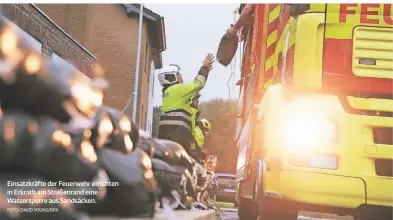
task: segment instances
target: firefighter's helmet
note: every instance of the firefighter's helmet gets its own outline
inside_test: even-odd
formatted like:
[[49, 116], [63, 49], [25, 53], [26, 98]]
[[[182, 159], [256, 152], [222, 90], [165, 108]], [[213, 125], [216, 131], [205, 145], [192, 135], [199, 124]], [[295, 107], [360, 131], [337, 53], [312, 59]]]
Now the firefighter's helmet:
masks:
[[180, 67], [176, 65], [172, 64], [169, 65], [158, 70], [159, 71], [158, 76], [159, 81], [162, 86], [177, 84], [178, 80], [177, 74], [180, 74]]

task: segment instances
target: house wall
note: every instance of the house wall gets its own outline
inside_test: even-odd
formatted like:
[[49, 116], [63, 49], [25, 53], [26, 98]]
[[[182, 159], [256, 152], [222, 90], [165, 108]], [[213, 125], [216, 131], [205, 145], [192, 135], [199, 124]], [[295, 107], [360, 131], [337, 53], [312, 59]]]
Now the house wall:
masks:
[[95, 61], [95, 56], [81, 45], [80, 43], [73, 38], [55, 23], [49, 17], [33, 4], [2, 4], [2, 11], [4, 16], [33, 38], [41, 44], [41, 52], [43, 56], [52, 56], [53, 52], [56, 53], [79, 70], [89, 76], [92, 74], [91, 66]]
[[[137, 43], [138, 39], [138, 16], [128, 17], [126, 11], [123, 6], [116, 4], [42, 4], [38, 6], [54, 20], [65, 30], [66, 30], [76, 39], [81, 42], [90, 51], [96, 55], [98, 63], [102, 65], [106, 70], [106, 77], [109, 83], [109, 88], [105, 93], [104, 100], [104, 104], [120, 109], [123, 109], [133, 92], [136, 68]], [[143, 27], [141, 47], [140, 72], [138, 94], [137, 122], [141, 128], [146, 129], [147, 124], [149, 104], [150, 68], [152, 49], [147, 34], [148, 25], [144, 22]], [[124, 112], [131, 117], [133, 100]]]

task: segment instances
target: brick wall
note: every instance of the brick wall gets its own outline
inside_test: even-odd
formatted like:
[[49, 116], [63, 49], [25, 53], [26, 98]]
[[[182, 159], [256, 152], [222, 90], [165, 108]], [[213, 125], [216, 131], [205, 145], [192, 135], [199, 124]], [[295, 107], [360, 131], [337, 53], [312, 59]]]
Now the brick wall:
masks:
[[42, 54], [45, 56], [51, 56], [54, 51], [65, 60], [74, 65], [75, 67], [89, 76], [91, 75], [91, 66], [95, 61], [95, 56], [85, 49], [78, 43], [56, 26], [56, 24], [46, 17], [44, 13], [31, 4], [3, 4], [2, 7], [4, 16], [18, 26], [37, 40], [42, 43]]
[[[138, 35], [138, 16], [128, 17], [124, 8], [118, 4], [43, 4], [38, 6], [65, 30], [77, 40], [81, 42], [87, 49], [95, 54], [98, 62], [106, 68], [106, 77], [111, 85], [105, 94], [104, 103], [115, 108], [122, 109], [133, 92], [136, 67], [137, 41]], [[139, 87], [138, 98], [137, 121], [141, 127], [145, 129], [147, 119], [150, 75], [149, 75], [151, 55], [151, 48], [147, 34], [148, 25], [144, 22], [142, 36]], [[132, 108], [132, 101], [126, 111], [127, 116], [131, 116]]]

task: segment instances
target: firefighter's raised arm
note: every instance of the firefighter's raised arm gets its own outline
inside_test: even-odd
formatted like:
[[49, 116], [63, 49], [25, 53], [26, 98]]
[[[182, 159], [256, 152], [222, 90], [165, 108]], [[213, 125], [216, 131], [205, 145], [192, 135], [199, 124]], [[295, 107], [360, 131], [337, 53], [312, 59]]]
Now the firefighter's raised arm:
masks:
[[199, 71], [197, 76], [194, 81], [198, 81], [202, 83], [203, 84], [202, 88], [203, 87], [208, 77], [209, 72], [212, 70], [212, 66], [214, 62], [214, 57], [213, 55], [209, 53], [206, 57], [204, 61], [203, 60], [203, 64]]
[[208, 77], [209, 73], [213, 68], [214, 58], [213, 54], [209, 53], [206, 57], [204, 61], [202, 66], [198, 72], [198, 74], [194, 79], [192, 82], [187, 83], [183, 83], [183, 91], [182, 91], [185, 97], [192, 97], [197, 93], [204, 87]]
[[249, 22], [252, 17], [254, 6], [254, 4], [246, 4], [244, 8], [241, 10], [240, 15], [238, 20], [231, 28], [227, 30], [227, 37], [231, 38], [236, 36], [237, 32], [247, 23]]

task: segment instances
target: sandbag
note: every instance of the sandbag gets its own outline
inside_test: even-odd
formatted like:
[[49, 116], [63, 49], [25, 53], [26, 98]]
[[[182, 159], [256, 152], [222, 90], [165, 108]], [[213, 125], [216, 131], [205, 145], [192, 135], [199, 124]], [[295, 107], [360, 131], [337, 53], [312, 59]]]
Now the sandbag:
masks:
[[111, 182], [117, 182], [120, 186], [110, 187], [107, 188], [107, 194], [102, 202], [89, 210], [89, 214], [96, 215], [109, 215], [111, 214], [120, 217], [127, 217], [144, 216], [153, 217], [155, 212], [156, 197], [155, 194], [157, 189], [156, 182], [152, 171], [150, 158], [141, 149], [136, 149], [133, 153], [126, 155], [111, 149], [103, 148], [98, 150], [99, 156], [102, 166]]
[[[124, 115], [119, 111], [113, 108], [106, 106], [100, 106], [94, 119], [95, 123], [92, 133], [91, 140], [94, 146], [98, 148], [103, 147], [109, 148], [123, 153], [124, 154], [128, 154], [134, 151], [139, 141], [139, 134], [137, 126], [134, 122], [131, 121]], [[112, 128], [111, 132], [106, 131], [105, 134], [100, 132], [102, 120], [108, 120]]]
[[237, 37], [229, 38], [225, 34], [221, 39], [219, 45], [216, 56], [217, 61], [221, 64], [225, 66], [225, 67], [229, 65], [234, 57], [237, 50], [238, 45], [238, 41]]
[[80, 149], [82, 138], [71, 140], [70, 136], [61, 130], [59, 126], [52, 120], [44, 117], [36, 119], [24, 113], [16, 111], [7, 111], [3, 112], [3, 116], [0, 120], [0, 135], [0, 170], [3, 171], [11, 170], [15, 172], [35, 173], [53, 181], [89, 181], [95, 176], [98, 171], [99, 167], [98, 161], [90, 161], [82, 155]]
[[174, 154], [175, 155], [173, 163], [169, 163], [169, 164], [173, 164], [180, 165], [184, 166], [191, 170], [191, 169], [195, 163], [195, 160], [188, 155], [188, 154], [183, 147], [179, 144], [173, 141], [162, 139], [154, 139], [154, 141], [163, 146], [164, 146], [172, 151]]
[[171, 196], [172, 189], [177, 191], [182, 195], [186, 195], [185, 187], [183, 187], [182, 179], [184, 175], [184, 173], [180, 172], [177, 171], [168, 164], [158, 159], [153, 158], [152, 161], [152, 166], [155, 178], [157, 179], [158, 187], [158, 198]]

